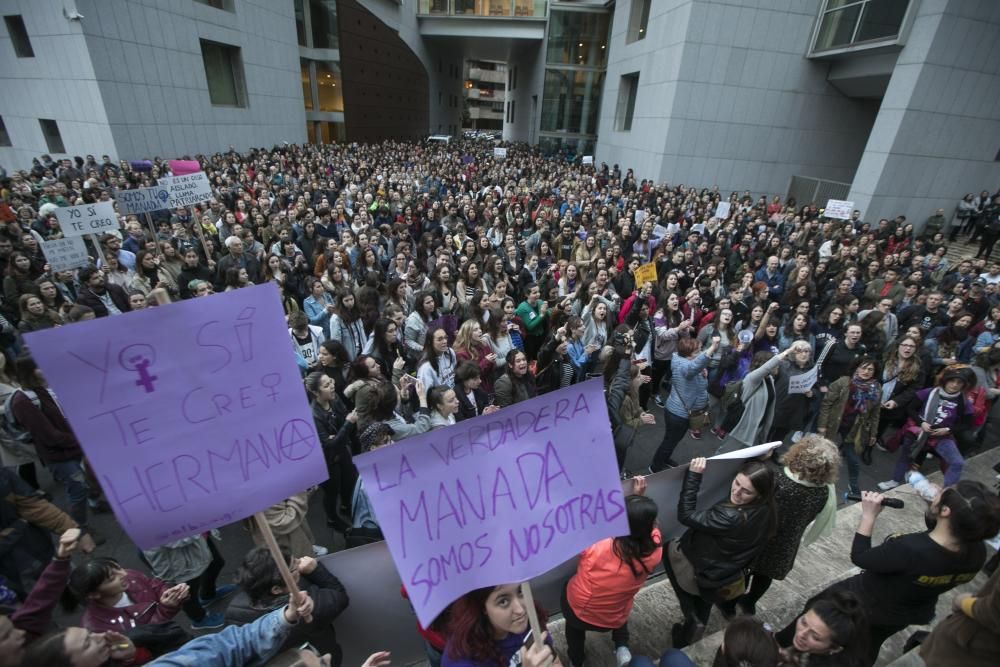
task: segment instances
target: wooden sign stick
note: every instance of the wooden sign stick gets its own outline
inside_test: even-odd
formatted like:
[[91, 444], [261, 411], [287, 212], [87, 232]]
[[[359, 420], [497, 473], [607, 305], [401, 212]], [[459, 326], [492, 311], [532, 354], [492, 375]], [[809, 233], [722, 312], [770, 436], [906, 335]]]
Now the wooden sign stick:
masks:
[[532, 634], [535, 642], [543, 642], [542, 630], [537, 613], [530, 584], [530, 582], [526, 581], [521, 584], [521, 591], [524, 598], [524, 604], [526, 605]]
[[[300, 591], [292, 575], [276, 541], [272, 531], [262, 512], [258, 512], [254, 514], [254, 519], [261, 534], [264, 540], [288, 590], [294, 600], [298, 600]], [[306, 623], [312, 623], [312, 616], [304, 617]]]

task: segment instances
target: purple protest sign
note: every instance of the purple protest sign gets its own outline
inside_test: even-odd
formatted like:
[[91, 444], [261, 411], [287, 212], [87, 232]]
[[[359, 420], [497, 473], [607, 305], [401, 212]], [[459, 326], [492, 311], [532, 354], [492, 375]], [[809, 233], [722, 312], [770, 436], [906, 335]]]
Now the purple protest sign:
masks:
[[59, 400], [122, 527], [140, 548], [150, 548], [241, 519], [326, 479], [327, 470], [289, 338], [276, 285], [270, 284], [28, 334], [26, 341]]
[[426, 626], [451, 602], [466, 592], [480, 587], [527, 580], [554, 567], [600, 539], [629, 533], [604, 396], [600, 380], [575, 385], [444, 429], [426, 433], [374, 451], [355, 459], [395, 564], [420, 621]]

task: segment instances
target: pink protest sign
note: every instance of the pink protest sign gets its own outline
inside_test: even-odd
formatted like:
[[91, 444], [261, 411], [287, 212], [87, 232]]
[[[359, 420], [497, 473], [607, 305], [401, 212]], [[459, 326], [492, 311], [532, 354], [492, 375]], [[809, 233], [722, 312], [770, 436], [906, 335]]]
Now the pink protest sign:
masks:
[[201, 171], [201, 167], [198, 161], [194, 160], [168, 160], [168, 164], [173, 175], [178, 176], [194, 173]]
[[28, 334], [26, 339], [49, 384], [57, 396], [122, 527], [140, 548], [150, 548], [242, 519], [327, 478], [327, 470], [290, 342], [276, 285], [270, 284]]
[[600, 539], [629, 533], [605, 400], [600, 381], [596, 380], [572, 386], [441, 430], [436, 430], [371, 452], [355, 459], [394, 561], [420, 621], [426, 626], [450, 603], [464, 593], [480, 587], [527, 580], [554, 567]]

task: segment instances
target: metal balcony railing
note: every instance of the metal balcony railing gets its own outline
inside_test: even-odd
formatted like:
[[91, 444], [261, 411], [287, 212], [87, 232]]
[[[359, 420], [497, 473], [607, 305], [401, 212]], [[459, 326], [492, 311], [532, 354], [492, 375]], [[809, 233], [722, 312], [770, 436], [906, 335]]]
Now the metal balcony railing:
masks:
[[546, 0], [420, 0], [418, 7], [418, 15], [443, 16], [503, 18], [509, 17], [522, 18], [545, 18], [547, 6]]

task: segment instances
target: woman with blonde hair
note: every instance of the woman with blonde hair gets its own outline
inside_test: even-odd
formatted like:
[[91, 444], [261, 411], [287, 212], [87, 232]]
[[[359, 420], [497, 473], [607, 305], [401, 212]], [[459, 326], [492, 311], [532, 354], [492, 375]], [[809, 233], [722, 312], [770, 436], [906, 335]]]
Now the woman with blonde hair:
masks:
[[493, 382], [497, 357], [488, 341], [484, 336], [481, 324], [476, 320], [470, 319], [464, 321], [458, 331], [453, 345], [453, 349], [458, 362], [469, 361], [476, 363], [480, 370], [480, 375], [482, 382], [482, 389], [488, 394], [493, 393]]
[[796, 441], [783, 457], [783, 468], [776, 476], [775, 502], [780, 520], [776, 532], [750, 566], [751, 577], [747, 592], [738, 599], [738, 605], [748, 614], [755, 615], [755, 605], [768, 589], [774, 580], [783, 580], [794, 565], [799, 548], [809, 544], [832, 530], [835, 522], [837, 504], [835, 486], [840, 464], [840, 456], [835, 443], [819, 435], [809, 434]]

